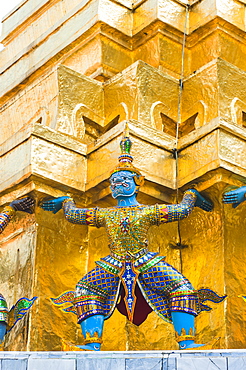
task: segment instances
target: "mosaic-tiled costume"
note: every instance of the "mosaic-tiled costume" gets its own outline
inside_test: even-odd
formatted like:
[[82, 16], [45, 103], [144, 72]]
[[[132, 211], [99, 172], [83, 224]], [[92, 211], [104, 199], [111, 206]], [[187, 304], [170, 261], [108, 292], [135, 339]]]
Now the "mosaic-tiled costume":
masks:
[[32, 297], [34, 298], [30, 299], [23, 297], [16, 302], [12, 307], [10, 310], [8, 310], [6, 301], [2, 294], [0, 294], [0, 322], [5, 322], [7, 326], [7, 332], [9, 332], [15, 325], [19, 320], [23, 318], [28, 311], [30, 309], [37, 297]]
[[[10, 310], [8, 310], [7, 303], [5, 299], [1, 293], [0, 295], [0, 343], [3, 339], [5, 333], [10, 331], [20, 319], [22, 319], [28, 311], [32, 306], [37, 297], [33, 297], [31, 300], [25, 297], [20, 298]], [[23, 211], [29, 213], [33, 213], [34, 207], [34, 201], [31, 197], [26, 197], [19, 200], [14, 201], [8, 206], [6, 206], [0, 214], [0, 234], [2, 233], [16, 213], [16, 211]]]
[[[110, 254], [95, 263], [98, 266], [81, 279], [77, 285], [75, 296], [70, 292], [54, 300], [57, 305], [72, 300], [77, 312], [79, 322], [95, 314], [101, 314], [109, 318], [116, 305], [120, 312], [126, 315], [130, 321], [139, 325], [145, 320], [148, 314], [153, 310], [164, 319], [171, 322], [171, 311], [181, 311], [196, 315], [203, 310], [211, 310], [202, 302], [208, 299], [220, 303], [224, 298], [219, 296], [209, 289], [203, 289], [199, 291], [195, 291], [190, 282], [180, 273], [165, 261], [165, 257], [148, 251], [147, 232], [150, 226], [178, 220], [188, 216], [194, 206], [196, 194], [191, 190], [186, 192], [182, 202], [176, 205], [161, 205], [147, 206], [143, 205], [126, 207], [83, 209], [76, 208], [75, 204], [71, 198], [67, 199], [63, 202], [64, 213], [67, 220], [73, 223], [101, 227], [105, 227], [108, 235]], [[117, 296], [121, 294], [121, 301], [117, 306]], [[73, 305], [65, 311], [74, 311]], [[148, 304], [144, 302], [142, 295]]]

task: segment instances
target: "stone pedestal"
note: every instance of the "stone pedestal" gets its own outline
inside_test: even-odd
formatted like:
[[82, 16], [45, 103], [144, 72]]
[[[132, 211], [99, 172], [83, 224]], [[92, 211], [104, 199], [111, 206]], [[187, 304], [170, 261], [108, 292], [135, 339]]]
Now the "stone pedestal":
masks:
[[244, 370], [246, 363], [246, 354], [245, 350], [220, 351], [203, 351], [198, 351], [142, 351], [138, 352], [132, 351], [114, 351], [116, 352], [108, 351], [98, 353], [64, 352], [0, 352], [0, 359], [1, 363], [0, 370], [41, 370], [45, 369], [60, 370], [113, 370], [117, 368], [117, 370], [189, 370], [203, 369], [212, 370]]

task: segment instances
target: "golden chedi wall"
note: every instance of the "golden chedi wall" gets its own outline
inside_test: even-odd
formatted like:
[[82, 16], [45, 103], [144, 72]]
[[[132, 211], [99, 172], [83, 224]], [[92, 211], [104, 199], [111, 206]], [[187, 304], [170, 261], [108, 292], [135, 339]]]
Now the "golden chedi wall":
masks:
[[[182, 242], [189, 247], [181, 251], [170, 248], [177, 240], [177, 223], [151, 228], [149, 235], [150, 249], [165, 255], [167, 261], [183, 272], [196, 288], [209, 287], [221, 294], [227, 294], [228, 298], [210, 313], [202, 313], [196, 320], [199, 342], [204, 343], [218, 336], [217, 348], [246, 348], [246, 304], [238, 295], [245, 292], [245, 237], [246, 209], [244, 203], [235, 210], [221, 202], [223, 192], [234, 186], [242, 186], [246, 177], [246, 161], [244, 153], [246, 148], [246, 81], [245, 2], [232, 0], [228, 1], [204, 0], [200, 1], [160, 0], [129, 1], [125, 0], [51, 0], [26, 0], [3, 20], [2, 42], [6, 48], [0, 53], [1, 170], [0, 207], [21, 196], [31, 194], [38, 202], [45, 197], [71, 195], [79, 206], [107, 206], [115, 203], [110, 196], [108, 179], [110, 172], [117, 162], [120, 139], [127, 121], [132, 135], [134, 163], [147, 178], [139, 196], [139, 202], [152, 204], [176, 202], [176, 186], [182, 191], [194, 185], [215, 203], [211, 214], [195, 209], [189, 218], [181, 222]], [[69, 224], [60, 212], [55, 215], [37, 208], [34, 216], [19, 213], [1, 235], [0, 244], [1, 267], [0, 280], [1, 292], [7, 299], [9, 306], [22, 295], [39, 297], [31, 311], [5, 340], [5, 350], [61, 350], [66, 342], [83, 343], [75, 315], [62, 313], [50, 303], [49, 297], [58, 296], [63, 290], [73, 290], [78, 279], [94, 266], [94, 261], [108, 254], [107, 239], [104, 230]], [[177, 349], [173, 327], [151, 313], [145, 323], [137, 328], [116, 311], [105, 324], [103, 350], [152, 350]], [[179, 152], [177, 173], [173, 151], [177, 143]], [[177, 121], [179, 121], [178, 140], [176, 144]]]

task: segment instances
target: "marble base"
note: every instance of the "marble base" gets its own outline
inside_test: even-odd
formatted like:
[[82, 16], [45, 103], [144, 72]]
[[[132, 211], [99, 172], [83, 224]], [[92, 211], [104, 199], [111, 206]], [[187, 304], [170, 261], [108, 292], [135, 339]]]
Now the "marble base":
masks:
[[97, 352], [0, 352], [0, 370], [198, 370], [246, 370], [246, 350], [240, 350], [182, 351], [123, 351], [111, 352], [107, 351]]

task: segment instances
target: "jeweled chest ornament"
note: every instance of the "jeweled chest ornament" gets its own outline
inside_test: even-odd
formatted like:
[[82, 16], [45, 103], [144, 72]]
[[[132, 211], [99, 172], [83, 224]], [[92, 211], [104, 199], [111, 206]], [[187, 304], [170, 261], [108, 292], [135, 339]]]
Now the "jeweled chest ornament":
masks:
[[124, 217], [126, 218], [121, 218], [120, 222], [121, 230], [122, 233], [128, 233], [130, 228], [130, 222], [129, 217]]

